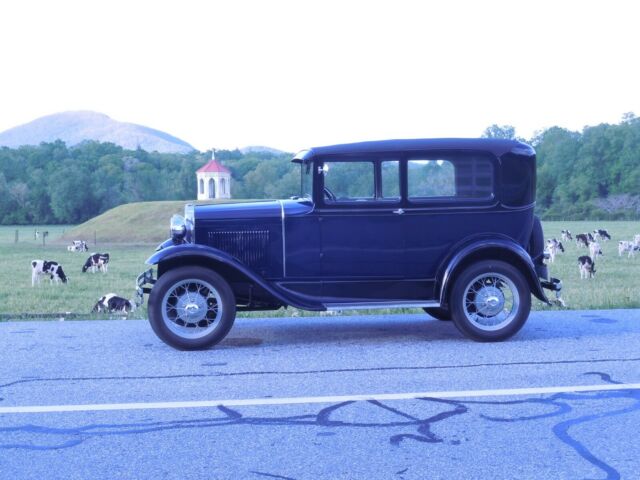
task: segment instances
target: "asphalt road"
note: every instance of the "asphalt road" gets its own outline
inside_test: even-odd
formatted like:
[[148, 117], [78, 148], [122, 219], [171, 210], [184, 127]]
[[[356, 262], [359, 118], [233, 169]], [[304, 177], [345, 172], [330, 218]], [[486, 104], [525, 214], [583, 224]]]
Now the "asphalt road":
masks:
[[[205, 352], [179, 352], [161, 343], [143, 321], [0, 322], [0, 479], [73, 479], [158, 478], [273, 479], [576, 478], [638, 478], [640, 467], [640, 310], [583, 311], [535, 312], [519, 335], [504, 343], [482, 344], [463, 339], [451, 324], [420, 316], [387, 316], [262, 319], [239, 319], [223, 344]], [[27, 406], [44, 407], [29, 413]]]

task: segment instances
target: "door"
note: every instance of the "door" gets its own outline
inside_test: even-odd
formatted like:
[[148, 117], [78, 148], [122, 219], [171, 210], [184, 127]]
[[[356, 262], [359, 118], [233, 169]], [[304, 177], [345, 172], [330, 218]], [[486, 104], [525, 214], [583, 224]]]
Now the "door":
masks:
[[406, 165], [407, 179], [405, 212], [403, 219], [406, 234], [405, 257], [405, 273], [408, 279], [414, 279], [417, 285], [421, 283], [433, 296], [435, 292], [435, 280], [438, 270], [455, 248], [455, 245], [475, 236], [500, 233], [500, 226], [507, 218], [491, 213], [495, 206], [494, 185], [494, 164], [491, 158], [471, 152], [428, 152], [409, 156]]
[[398, 160], [367, 157], [368, 158], [326, 159], [318, 165], [323, 193], [323, 197], [317, 210], [320, 233], [320, 249], [323, 297], [338, 300], [359, 300], [382, 301], [404, 298], [402, 286], [403, 275], [404, 241], [400, 204], [400, 173]]

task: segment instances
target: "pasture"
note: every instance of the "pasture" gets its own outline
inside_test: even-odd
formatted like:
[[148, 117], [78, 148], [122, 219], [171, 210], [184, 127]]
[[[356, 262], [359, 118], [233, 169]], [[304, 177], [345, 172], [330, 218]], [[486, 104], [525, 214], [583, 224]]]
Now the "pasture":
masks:
[[[133, 298], [136, 276], [146, 268], [144, 261], [154, 250], [156, 244], [93, 244], [92, 238], [85, 238], [89, 243], [89, 252], [75, 253], [66, 251], [66, 241], [61, 239], [68, 226], [42, 226], [38, 227], [0, 227], [0, 258], [2, 266], [0, 272], [0, 319], [15, 318], [28, 318], [30, 314], [48, 314], [53, 318], [70, 313], [88, 318], [105, 318], [105, 315], [90, 314], [94, 304], [102, 295], [112, 292], [129, 299]], [[640, 253], [633, 258], [619, 257], [617, 251], [617, 240], [630, 240], [635, 233], [640, 233], [640, 222], [544, 222], [545, 239], [553, 237], [560, 239], [560, 231], [566, 227], [574, 234], [605, 227], [613, 237], [611, 241], [601, 243], [604, 256], [596, 261], [595, 279], [581, 280], [577, 264], [577, 256], [588, 255], [587, 249], [577, 247], [575, 242], [564, 242], [566, 253], [558, 255], [550, 268], [551, 275], [560, 278], [564, 283], [563, 296], [569, 309], [640, 308]], [[31, 263], [33, 259], [55, 260], [61, 263], [70, 280], [67, 285], [50, 285], [46, 279], [35, 288], [31, 287]], [[108, 273], [81, 273], [81, 269], [89, 253], [96, 252], [110, 252], [111, 258]], [[299, 312], [282, 309], [267, 315], [271, 316], [316, 315], [312, 312]], [[44, 248], [41, 240], [33, 238], [35, 229], [50, 231]], [[146, 318], [146, 309], [142, 308], [132, 313], [128, 318]], [[533, 308], [539, 310], [551, 308], [534, 299]], [[239, 314], [239, 316], [265, 316], [264, 312]], [[388, 310], [388, 313], [413, 312], [418, 310]], [[15, 244], [15, 229], [19, 229], [19, 242]]]

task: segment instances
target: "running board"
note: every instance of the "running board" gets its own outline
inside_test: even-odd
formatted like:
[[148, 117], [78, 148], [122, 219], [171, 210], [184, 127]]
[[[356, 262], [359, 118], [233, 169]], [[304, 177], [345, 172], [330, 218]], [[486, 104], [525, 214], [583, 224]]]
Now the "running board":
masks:
[[336, 303], [328, 303], [324, 304], [325, 308], [330, 311], [341, 310], [352, 310], [373, 309], [396, 308], [433, 308], [440, 307], [440, 303], [436, 301], [396, 301], [394, 302], [370, 302]]

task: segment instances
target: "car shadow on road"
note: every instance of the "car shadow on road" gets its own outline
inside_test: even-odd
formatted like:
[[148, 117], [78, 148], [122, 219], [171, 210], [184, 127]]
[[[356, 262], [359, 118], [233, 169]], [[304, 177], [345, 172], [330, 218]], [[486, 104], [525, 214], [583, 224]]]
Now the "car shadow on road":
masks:
[[[252, 347], [262, 345], [296, 345], [327, 343], [341, 343], [376, 344], [406, 342], [463, 342], [476, 343], [462, 335], [451, 321], [442, 321], [434, 319], [427, 315], [411, 315], [306, 317], [300, 318], [244, 319], [237, 320], [228, 337], [215, 348]], [[640, 322], [622, 322], [611, 316], [576, 311], [557, 317], [546, 314], [542, 316], [532, 315], [521, 331], [506, 342], [527, 342], [554, 339], [579, 340], [585, 338], [603, 337], [627, 333], [640, 332]]]
[[[435, 320], [426, 315], [394, 315], [386, 317], [363, 317], [359, 316], [299, 318], [289, 320], [273, 319], [273, 324], [267, 320], [253, 323], [251, 319], [237, 321], [227, 338], [214, 348], [228, 348], [263, 345], [278, 345], [335, 343], [381, 344], [385, 343], [439, 341], [461, 341], [462, 337], [452, 322]], [[261, 340], [258, 344], [255, 340]]]

